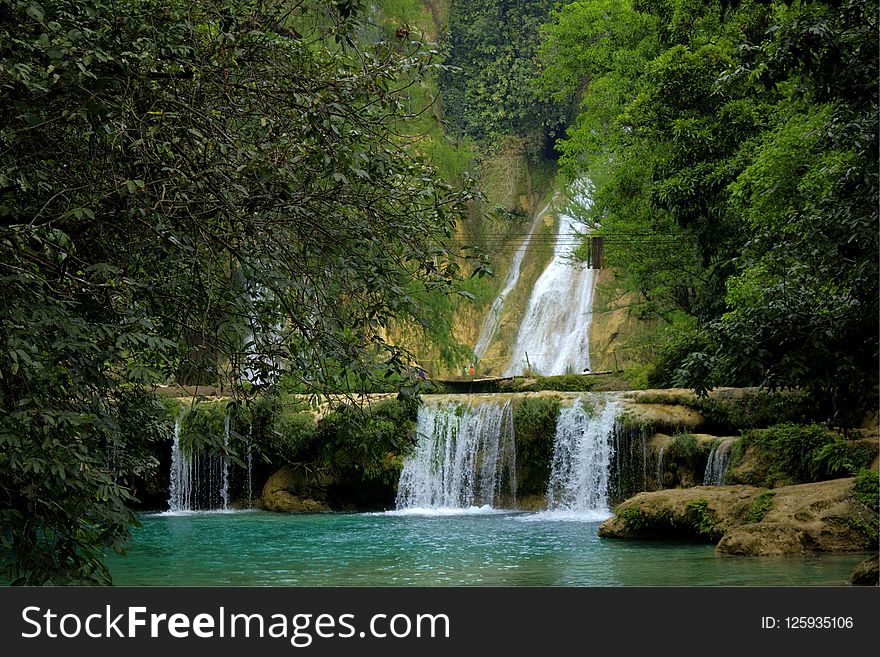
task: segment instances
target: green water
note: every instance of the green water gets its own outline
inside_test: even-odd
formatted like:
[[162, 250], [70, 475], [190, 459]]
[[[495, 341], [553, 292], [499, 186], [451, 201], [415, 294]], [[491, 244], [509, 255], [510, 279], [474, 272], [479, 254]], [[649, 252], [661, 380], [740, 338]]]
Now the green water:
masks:
[[715, 556], [711, 545], [659, 542], [637, 542], [603, 539], [597, 536], [598, 523], [539, 520], [540, 516], [518, 513], [490, 513], [433, 517], [366, 514], [283, 515], [257, 512], [191, 514], [182, 516], [150, 515], [141, 517], [143, 527], [135, 530], [132, 548], [126, 557], [113, 556], [108, 563], [117, 585], [330, 586], [421, 586], [425, 585], [540, 586], [812, 586], [841, 585], [864, 554], [830, 554], [801, 557], [745, 557]]

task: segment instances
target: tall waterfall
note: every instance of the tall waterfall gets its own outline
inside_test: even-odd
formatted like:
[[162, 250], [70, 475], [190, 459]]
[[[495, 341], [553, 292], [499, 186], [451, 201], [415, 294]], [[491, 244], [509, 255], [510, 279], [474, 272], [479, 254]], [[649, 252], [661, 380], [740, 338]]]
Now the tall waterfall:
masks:
[[515, 252], [509, 268], [503, 289], [494, 300], [484, 321], [474, 349], [474, 354], [478, 359], [483, 357], [497, 332], [506, 298], [515, 287], [520, 277], [521, 265], [533, 235], [539, 222], [551, 205], [548, 202], [535, 216], [527, 234]]
[[[187, 412], [183, 410], [175, 422], [172, 449], [172, 460], [169, 493], [169, 512], [184, 512], [204, 510], [228, 510], [230, 501], [229, 486], [230, 481], [228, 460], [223, 455], [211, 454], [187, 453], [180, 444], [181, 431], [184, 418]], [[230, 418], [227, 414], [224, 423], [224, 444], [228, 448], [230, 433]]]
[[[561, 409], [557, 421], [550, 478], [547, 490], [547, 505], [548, 511], [594, 519], [609, 517], [609, 479], [614, 450], [612, 437], [620, 403], [614, 400], [606, 401], [601, 410], [591, 411], [578, 398], [571, 406]], [[594, 399], [598, 404], [603, 400]]]
[[711, 450], [704, 473], [703, 485], [708, 486], [717, 486], [722, 485], [724, 476], [730, 463], [730, 450], [735, 438], [728, 438], [720, 441]]
[[514, 503], [516, 492], [515, 438], [512, 419], [511, 403], [508, 399], [505, 403], [484, 402], [468, 406], [452, 403], [424, 405], [419, 409], [417, 421], [418, 443], [414, 453], [406, 459], [399, 481], [396, 506], [399, 510], [412, 509], [465, 509], [475, 506], [504, 504], [503, 496], [506, 491]]
[[[591, 323], [595, 270], [572, 258], [579, 242], [576, 234], [586, 232], [586, 227], [576, 217], [560, 212], [558, 232], [552, 260], [535, 284], [512, 351], [512, 359], [504, 375], [512, 376], [521, 374], [527, 369], [546, 375], [563, 374], [567, 372], [580, 373], [589, 368], [589, 328]], [[584, 192], [576, 196], [577, 204], [587, 206], [590, 200]]]

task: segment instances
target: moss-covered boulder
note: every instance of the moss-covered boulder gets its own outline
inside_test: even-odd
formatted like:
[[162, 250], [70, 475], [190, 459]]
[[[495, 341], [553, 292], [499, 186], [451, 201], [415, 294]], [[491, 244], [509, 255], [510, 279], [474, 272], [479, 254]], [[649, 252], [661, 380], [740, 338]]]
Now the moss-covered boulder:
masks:
[[599, 529], [599, 536], [610, 538], [695, 538], [715, 542], [729, 530], [744, 523], [750, 509], [763, 489], [745, 486], [698, 487], [683, 489], [672, 489], [638, 494], [618, 506], [613, 517], [602, 524]]
[[876, 523], [876, 514], [853, 496], [854, 477], [821, 482], [782, 487], [771, 490], [744, 485], [665, 490], [640, 494], [620, 504], [613, 517], [599, 527], [599, 536], [613, 538], [694, 538], [717, 542], [716, 551], [721, 554], [759, 555], [798, 554], [813, 551], [855, 552], [872, 549], [872, 523]]
[[262, 507], [270, 511], [290, 513], [318, 513], [331, 511], [326, 501], [326, 490], [333, 481], [319, 472], [301, 467], [285, 465], [273, 474], [267, 481], [262, 490]]

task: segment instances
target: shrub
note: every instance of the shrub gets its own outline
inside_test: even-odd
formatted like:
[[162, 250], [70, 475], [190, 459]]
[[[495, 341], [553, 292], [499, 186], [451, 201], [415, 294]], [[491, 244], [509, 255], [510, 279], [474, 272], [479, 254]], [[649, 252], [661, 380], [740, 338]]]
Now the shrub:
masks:
[[759, 494], [748, 510], [746, 516], [746, 523], [758, 523], [764, 518], [771, 507], [774, 495], [773, 492], [768, 491]]
[[869, 508], [876, 512], [880, 512], [880, 472], [866, 468], [861, 468], [857, 474], [852, 493], [854, 498]]
[[698, 499], [687, 504], [687, 520], [691, 528], [696, 534], [710, 538], [715, 538], [717, 523], [714, 513], [708, 506], [708, 501], [704, 499]]
[[760, 450], [762, 458], [768, 462], [770, 483], [781, 481], [792, 483], [802, 483], [827, 479], [854, 474], [873, 458], [873, 451], [868, 445], [844, 440], [841, 436], [819, 425], [780, 424], [761, 430], [753, 430], [744, 436], [744, 443]]
[[880, 498], [880, 473], [875, 470], [864, 468], [858, 471], [851, 495], [866, 508], [856, 508], [856, 518], [851, 521], [852, 526], [863, 534], [866, 549], [876, 551], [880, 537]]
[[523, 493], [544, 493], [550, 473], [553, 450], [553, 443], [560, 406], [560, 400], [555, 397], [527, 397], [516, 401], [513, 410], [513, 421], [517, 446], [517, 462], [519, 470], [519, 490]]

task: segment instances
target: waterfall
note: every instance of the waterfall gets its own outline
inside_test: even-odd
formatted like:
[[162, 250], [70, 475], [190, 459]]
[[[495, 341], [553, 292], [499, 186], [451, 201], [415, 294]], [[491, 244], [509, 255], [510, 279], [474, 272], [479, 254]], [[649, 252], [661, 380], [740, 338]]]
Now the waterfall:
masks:
[[189, 510], [189, 501], [191, 497], [192, 481], [190, 464], [186, 458], [180, 445], [180, 437], [182, 422], [187, 411], [182, 411], [175, 420], [172, 449], [172, 460], [169, 491], [169, 511], [176, 511]]
[[[181, 444], [181, 430], [187, 411], [182, 411], [175, 421], [172, 448], [172, 458], [168, 505], [171, 512], [187, 512], [205, 510], [228, 510], [230, 502], [228, 461], [224, 455], [187, 452]], [[228, 449], [230, 433], [230, 418], [227, 414], [224, 423], [224, 444]]]
[[612, 437], [616, 417], [619, 410], [619, 403], [613, 400], [606, 402], [600, 412], [590, 412], [578, 398], [571, 406], [561, 409], [557, 421], [550, 478], [547, 490], [547, 507], [549, 511], [595, 519], [609, 517], [609, 480], [611, 464], [614, 453]]
[[665, 447], [661, 446], [658, 452], [656, 470], [656, 487], [658, 491], [664, 488], [664, 455]]
[[497, 505], [504, 503], [502, 495], [506, 488], [513, 504], [516, 496], [515, 456], [515, 437], [513, 428], [511, 403], [509, 399], [503, 404], [484, 402], [474, 406], [448, 403], [436, 405], [426, 404], [419, 409], [417, 420], [418, 443], [413, 454], [405, 460], [398, 486], [397, 509], [465, 509], [475, 506]]
[[614, 426], [611, 439], [613, 447], [613, 456], [611, 467], [609, 494], [612, 503], [626, 499], [640, 492], [647, 490], [648, 486], [649, 474], [647, 466], [648, 458], [648, 445], [651, 434], [650, 425], [633, 425], [625, 422], [617, 421]]
[[252, 437], [253, 425], [249, 423], [248, 432], [248, 437], [246, 449], [246, 464], [247, 468], [246, 479], [246, 484], [248, 507], [252, 507], [253, 503], [253, 488], [252, 484], [253, 460]]
[[736, 438], [728, 438], [722, 440], [712, 447], [704, 473], [703, 485], [708, 486], [717, 486], [722, 485], [724, 476], [729, 465], [730, 459], [730, 449]]
[[221, 508], [226, 511], [229, 507], [229, 464], [226, 455], [229, 449], [231, 420], [231, 414], [228, 410], [224, 419], [224, 452], [222, 456], [221, 485], [220, 495], [221, 499]]
[[503, 289], [494, 300], [484, 321], [474, 350], [475, 355], [477, 359], [483, 358], [497, 331], [506, 299], [519, 280], [521, 265], [533, 235], [540, 220], [550, 207], [549, 203], [536, 214], [527, 234], [515, 252], [509, 268]]
[[[552, 260], [536, 282], [515, 341], [510, 364], [504, 376], [517, 376], [528, 369], [544, 375], [555, 375], [569, 372], [580, 373], [589, 369], [589, 329], [592, 318], [592, 306], [595, 271], [572, 257], [580, 241], [577, 234], [586, 232], [586, 226], [567, 213], [560, 213], [558, 231]], [[576, 197], [577, 204], [586, 206], [590, 199], [580, 191]]]

